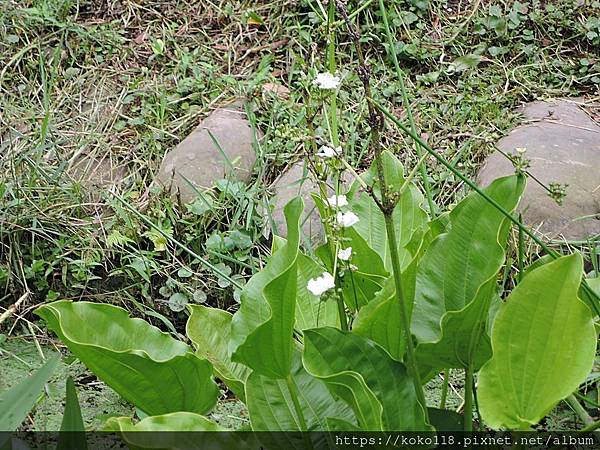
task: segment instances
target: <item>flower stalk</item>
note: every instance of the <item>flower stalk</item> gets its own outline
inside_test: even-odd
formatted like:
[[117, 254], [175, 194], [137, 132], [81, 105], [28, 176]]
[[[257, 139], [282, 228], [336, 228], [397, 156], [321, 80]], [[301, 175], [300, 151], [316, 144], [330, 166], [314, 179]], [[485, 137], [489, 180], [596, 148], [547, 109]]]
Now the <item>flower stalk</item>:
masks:
[[426, 422], [429, 422], [427, 407], [424, 393], [416, 361], [414, 345], [410, 329], [410, 317], [403, 291], [401, 276], [401, 270], [396, 233], [396, 228], [394, 224], [393, 211], [400, 197], [399, 193], [390, 192], [386, 179], [382, 159], [381, 132], [384, 122], [383, 114], [376, 107], [372, 98], [370, 84], [370, 68], [366, 63], [360, 42], [360, 33], [349, 18], [346, 6], [343, 1], [337, 0], [337, 8], [346, 24], [349, 36], [353, 43], [358, 58], [358, 74], [363, 86], [368, 108], [370, 131], [371, 135], [370, 144], [375, 160], [376, 168], [380, 189], [380, 197], [379, 199], [371, 189], [369, 192], [383, 213], [386, 227], [386, 233], [390, 249], [390, 254], [398, 306], [403, 328], [406, 351], [405, 363], [414, 385], [417, 398], [423, 409]]
[[[384, 116], [388, 118], [405, 133], [418, 142], [424, 150], [432, 156], [452, 173], [476, 192], [514, 224], [554, 259], [558, 259], [561, 255], [549, 247], [518, 219], [487, 194], [472, 181], [443, 157], [436, 152], [426, 143], [421, 138], [415, 134], [404, 124], [382, 105], [371, 98], [370, 101]], [[581, 284], [583, 291], [588, 297], [596, 315], [600, 316], [600, 296], [592, 289], [584, 278]]]
[[[384, 0], [379, 0], [379, 5], [382, 16], [388, 43], [388, 52], [392, 57], [398, 80], [400, 86], [403, 103], [412, 133], [416, 135], [417, 131], [410, 103], [404, 81], [404, 73], [400, 67], [396, 53], [394, 49], [394, 40], [390, 28]], [[431, 216], [436, 218], [436, 206], [434, 202], [429, 181], [425, 164], [422, 158], [423, 152], [418, 142], [413, 139], [413, 144], [415, 152], [420, 161], [417, 163], [421, 176]]]
[[[336, 69], [335, 50], [335, 42], [336, 38], [334, 21], [335, 21], [335, 0], [330, 0], [329, 4], [327, 22], [329, 45], [328, 53], [329, 71], [331, 74], [335, 76]], [[329, 114], [331, 131], [331, 136], [334, 146], [338, 146], [339, 144], [337, 109], [337, 99], [334, 94], [329, 105]]]

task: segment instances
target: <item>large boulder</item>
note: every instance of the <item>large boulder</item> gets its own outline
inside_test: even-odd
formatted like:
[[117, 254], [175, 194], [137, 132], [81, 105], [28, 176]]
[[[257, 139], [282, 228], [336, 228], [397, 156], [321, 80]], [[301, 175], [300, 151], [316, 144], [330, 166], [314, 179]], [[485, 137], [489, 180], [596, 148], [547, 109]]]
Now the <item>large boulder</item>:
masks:
[[[520, 205], [526, 223], [552, 239], [585, 240], [600, 233], [600, 126], [580, 107], [581, 101], [563, 99], [549, 102], [537, 101], [523, 107], [522, 112], [526, 119], [525, 123], [512, 131], [497, 143], [497, 148], [514, 156], [517, 148], [527, 148], [524, 157], [530, 161], [529, 172], [546, 186], [552, 183], [568, 184], [562, 206], [549, 196], [546, 190], [530, 178]], [[488, 157], [478, 177], [479, 184], [486, 185], [498, 177], [514, 173], [514, 166], [498, 151]]]
[[[274, 197], [272, 199], [273, 210], [271, 214], [273, 233], [283, 237], [287, 237], [287, 228], [283, 210], [286, 204], [297, 196], [301, 197], [304, 202], [304, 213], [300, 220], [303, 237], [307, 243], [317, 244], [324, 241], [324, 231], [318, 209], [312, 197], [312, 193], [319, 194], [319, 186], [304, 161], [299, 161], [288, 168], [273, 184]], [[341, 193], [345, 193], [353, 181], [350, 175], [346, 173], [342, 176], [342, 184]], [[328, 187], [327, 196], [334, 196], [334, 191]]]
[[[183, 203], [192, 202], [197, 196], [197, 192], [212, 187], [216, 181], [230, 175], [240, 181], [246, 182], [250, 179], [256, 159], [254, 147], [255, 133], [245, 115], [243, 101], [237, 101], [227, 106], [216, 109], [197, 126], [195, 130], [164, 157], [155, 181], [180, 198]], [[257, 132], [257, 138], [261, 136]]]

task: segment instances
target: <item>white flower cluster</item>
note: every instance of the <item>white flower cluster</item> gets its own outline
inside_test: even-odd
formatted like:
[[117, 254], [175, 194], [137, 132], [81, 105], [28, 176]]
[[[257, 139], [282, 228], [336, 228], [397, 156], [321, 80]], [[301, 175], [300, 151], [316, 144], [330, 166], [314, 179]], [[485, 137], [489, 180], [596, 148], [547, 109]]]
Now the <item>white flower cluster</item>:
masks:
[[336, 89], [339, 85], [341, 81], [339, 77], [328, 72], [318, 73], [313, 83], [313, 84], [321, 89], [330, 90]]
[[[316, 296], [319, 296], [331, 289], [335, 288], [335, 278], [328, 272], [323, 272], [323, 274], [319, 277], [308, 280], [307, 288], [310, 292]], [[352, 247], [346, 247], [348, 248], [338, 250], [337, 257], [342, 261], [349, 261], [351, 257], [352, 253]]]
[[348, 205], [347, 197], [344, 195], [338, 195], [340, 196], [333, 195], [327, 199], [328, 203], [332, 206], [337, 207], [343, 207]]
[[332, 158], [337, 156], [341, 156], [342, 150], [341, 146], [335, 147], [337, 148], [332, 148], [328, 146], [322, 146], [320, 150], [317, 154], [317, 156], [324, 159], [327, 158]]
[[[331, 289], [335, 288], [335, 278], [329, 272], [324, 272], [321, 276], [308, 281], [307, 288], [310, 292], [317, 296], [319, 296]], [[343, 211], [338, 211], [336, 216], [337, 224], [341, 227], [351, 227], [360, 221], [357, 215], [351, 211], [341, 212]], [[338, 209], [349, 205], [346, 195], [333, 195], [327, 199], [328, 206]], [[337, 257], [340, 261], [349, 262], [352, 256], [352, 247], [346, 247], [348, 248], [339, 249], [337, 253]]]
[[338, 212], [336, 217], [338, 225], [345, 228], [350, 227], [354, 225], [359, 222], [359, 219], [357, 215], [351, 211], [348, 211], [344, 213], [340, 211], [341, 212]]
[[[351, 211], [341, 212], [343, 211], [338, 211], [336, 217], [337, 223], [339, 226], [344, 228], [352, 226], [359, 222], [359, 218], [356, 214]], [[327, 197], [327, 202], [330, 207], [338, 209], [349, 205], [346, 195], [334, 195], [328, 198]]]
[[[340, 227], [350, 227], [356, 224], [359, 220], [358, 216], [351, 211], [342, 212], [338, 210], [349, 205], [346, 195], [333, 195], [327, 199], [328, 206], [338, 209], [336, 217], [337, 222]], [[335, 288], [335, 277], [328, 272], [325, 272], [319, 277], [308, 280], [307, 289], [314, 295], [319, 296], [331, 289]], [[320, 89], [329, 90], [337, 89], [341, 81], [339, 77], [328, 72], [318, 74], [312, 83]], [[323, 144], [316, 155], [323, 159], [338, 158], [342, 156], [342, 147], [338, 146], [334, 148]], [[352, 254], [352, 247], [338, 250], [337, 258], [342, 261], [350, 261]]]
[[335, 280], [333, 276], [328, 272], [324, 272], [320, 277], [313, 279], [309, 279], [307, 286], [308, 290], [315, 295], [318, 296], [335, 287]]
[[347, 248], [339, 250], [337, 256], [341, 261], [349, 261], [351, 257], [352, 253], [352, 247], [347, 247]]

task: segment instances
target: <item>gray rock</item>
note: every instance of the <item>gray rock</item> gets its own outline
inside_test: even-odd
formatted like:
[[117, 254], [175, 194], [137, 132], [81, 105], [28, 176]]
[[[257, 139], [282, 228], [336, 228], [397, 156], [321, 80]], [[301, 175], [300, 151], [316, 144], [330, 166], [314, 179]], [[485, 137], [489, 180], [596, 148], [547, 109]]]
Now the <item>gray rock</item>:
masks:
[[[522, 111], [527, 120], [525, 124], [518, 127], [498, 142], [497, 147], [506, 153], [515, 154], [515, 148], [526, 147], [525, 158], [530, 160], [531, 167], [527, 170], [545, 185], [554, 182], [568, 184], [562, 205], [558, 205], [537, 182], [530, 178], [519, 208], [523, 213], [525, 222], [552, 239], [585, 240], [600, 233], [600, 126], [579, 107], [577, 100], [562, 99], [551, 102], [538, 101], [526, 105]], [[477, 179], [481, 185], [486, 185], [498, 177], [514, 173], [513, 165], [500, 152], [494, 152], [486, 161]]]
[[[304, 239], [313, 244], [318, 243], [323, 241], [324, 232], [319, 212], [317, 206], [312, 198], [311, 193], [319, 194], [319, 187], [303, 160], [294, 164], [273, 183], [272, 188], [275, 194], [272, 200], [273, 210], [271, 216], [273, 223], [273, 230], [274, 234], [285, 237], [287, 236], [287, 228], [283, 209], [287, 203], [297, 196], [303, 197], [304, 202], [304, 211], [301, 220], [301, 227]], [[350, 175], [346, 177], [342, 176], [342, 192], [345, 192], [349, 187], [352, 181]], [[334, 191], [329, 189], [327, 195], [334, 195]]]
[[[199, 124], [197, 128], [172, 150], [165, 155], [158, 173], [156, 181], [174, 195], [179, 195], [183, 203], [192, 202], [197, 196], [197, 192], [212, 187], [216, 181], [230, 175], [240, 181], [247, 182], [251, 176], [253, 167], [256, 160], [256, 154], [253, 147], [254, 139], [254, 132], [244, 114], [243, 102], [238, 101], [228, 106], [215, 110]], [[257, 139], [261, 136], [257, 129]]]

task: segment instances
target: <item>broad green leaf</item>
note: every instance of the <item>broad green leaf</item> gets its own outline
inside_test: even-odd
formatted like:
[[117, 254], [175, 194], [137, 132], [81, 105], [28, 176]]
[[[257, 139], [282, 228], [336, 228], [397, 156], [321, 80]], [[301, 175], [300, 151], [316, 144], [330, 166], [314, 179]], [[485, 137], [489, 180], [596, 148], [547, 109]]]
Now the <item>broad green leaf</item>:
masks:
[[[386, 281], [382, 289], [376, 295], [373, 300], [361, 309], [353, 326], [352, 331], [373, 340], [387, 350], [392, 357], [397, 360], [402, 360], [404, 354], [405, 338], [401, 315], [394, 278], [390, 276]], [[415, 255], [412, 261], [402, 271], [401, 278], [403, 298], [410, 317], [414, 302], [416, 275], [419, 261], [426, 246], [426, 242], [416, 240], [412, 244], [421, 244], [421, 249], [414, 251]]]
[[[450, 222], [445, 233], [439, 234], [430, 245], [419, 263], [416, 282], [415, 304], [412, 317], [411, 330], [418, 340], [417, 357], [422, 365], [437, 368], [460, 368], [473, 364], [477, 370], [492, 354], [485, 328], [490, 303], [495, 291], [496, 277], [504, 262], [506, 244], [510, 224], [504, 215], [475, 191], [458, 204], [450, 214]], [[523, 177], [510, 176], [496, 180], [484, 190], [487, 194], [509, 212], [515, 209], [524, 187]]]
[[492, 296], [492, 300], [491, 300], [488, 312], [488, 318], [486, 326], [486, 333], [491, 336], [491, 331], [498, 311], [503, 301], [500, 296], [501, 295], [497, 290]]
[[595, 278], [587, 278], [585, 280], [591, 291], [591, 293], [584, 289], [583, 286], [580, 286], [579, 295], [582, 301], [588, 305], [592, 311], [596, 311], [599, 305], [597, 298], [600, 298], [600, 276]]
[[594, 278], [588, 278], [584, 281], [586, 281], [593, 294], [591, 295], [585, 290], [581, 286], [579, 293], [581, 299], [589, 306], [592, 311], [595, 311], [594, 303], [598, 303], [596, 299], [597, 298], [593, 298], [594, 293], [596, 297], [600, 298], [600, 277], [596, 277]]
[[148, 417], [134, 424], [131, 417], [122, 417], [110, 418], [106, 423], [104, 431], [119, 432], [131, 450], [154, 449], [178, 449], [195, 450], [236, 448], [245, 448], [240, 445], [240, 441], [246, 438], [233, 433], [218, 433], [222, 431], [231, 431], [221, 427], [216, 423], [201, 415], [187, 412], [176, 412], [168, 414]]
[[218, 389], [212, 377], [212, 366], [209, 362], [194, 355], [189, 347], [141, 319], [130, 318], [126, 310], [112, 305], [83, 302], [58, 301], [38, 308], [35, 312], [46, 321], [49, 328], [57, 334], [72, 353], [76, 356], [96, 375], [124, 398], [151, 416], [178, 411], [205, 413], [216, 404]]
[[397, 299], [395, 285], [393, 277], [389, 277], [386, 281], [382, 289], [375, 297], [372, 301], [361, 309], [352, 327], [352, 332], [370, 339], [382, 346], [394, 359], [401, 360], [403, 355], [403, 350], [405, 343], [399, 310], [399, 304]]
[[230, 345], [232, 360], [246, 365], [258, 373], [271, 378], [284, 378], [290, 373], [291, 367], [297, 288], [297, 264], [299, 240], [299, 219], [303, 209], [302, 199], [296, 198], [286, 205], [284, 211], [286, 218], [288, 233], [287, 242], [271, 258], [265, 268], [252, 277], [242, 291], [240, 308], [233, 318]]
[[[313, 259], [299, 251], [297, 262], [297, 285], [296, 308], [295, 314], [296, 322], [295, 326], [297, 330], [302, 330], [322, 326], [339, 326], [339, 319], [337, 309], [335, 302], [323, 302], [320, 298], [313, 295], [307, 288], [309, 280], [321, 276], [326, 269], [325, 269]], [[273, 236], [272, 253], [274, 253], [286, 243], [286, 239], [277, 236]]]
[[301, 430], [299, 420], [294, 410], [292, 399], [285, 380], [269, 378], [253, 372], [247, 380], [246, 388], [247, 402], [253, 431], [297, 431]]
[[559, 401], [572, 393], [586, 378], [593, 366], [596, 348], [596, 335], [591, 311], [577, 296], [583, 270], [582, 257], [578, 254], [573, 254], [543, 265], [529, 273], [508, 297], [496, 317], [492, 333], [493, 356], [481, 370], [479, 377], [478, 399], [485, 423], [492, 428], [527, 429], [541, 420]]
[[329, 432], [335, 432], [339, 433], [344, 431], [351, 432], [361, 431], [358, 425], [349, 422], [341, 419], [329, 417], [327, 419], [327, 424]]
[[587, 282], [590, 287], [596, 294], [600, 296], [600, 277], [595, 277], [597, 278], [589, 278], [588, 277]]
[[[353, 227], [340, 229], [340, 236], [342, 240], [341, 248], [352, 247], [352, 253], [350, 263], [354, 270], [342, 270], [343, 266], [338, 260], [338, 287], [341, 288], [344, 301], [350, 310], [356, 311], [369, 302], [381, 288], [388, 274], [378, 253], [373, 250], [364, 239]], [[320, 248], [317, 253], [329, 272], [333, 272], [333, 257], [337, 257], [334, 246], [327, 243]], [[327, 205], [320, 197], [313, 195], [314, 200], [324, 221], [329, 213], [335, 215], [335, 211], [329, 211]], [[320, 323], [313, 326], [325, 326], [329, 324]]]
[[477, 296], [463, 309], [456, 311], [448, 311], [443, 315], [441, 325], [442, 334], [437, 342], [420, 342], [417, 347], [417, 361], [429, 369], [455, 368], [468, 367], [471, 363], [477, 371], [491, 356], [491, 349], [489, 337], [486, 332], [486, 324], [496, 281], [492, 279], [483, 285]]
[[[402, 269], [411, 262], [414, 256], [407, 248], [413, 239], [420, 240], [427, 229], [428, 214], [421, 208], [424, 198], [417, 188], [411, 181], [406, 187], [393, 213], [394, 223], [401, 261]], [[384, 217], [378, 206], [368, 193], [362, 191], [359, 195], [349, 198], [350, 208], [361, 220], [353, 227], [364, 239], [370, 247], [378, 253], [386, 269], [391, 273], [391, 262]], [[390, 151], [384, 151], [381, 156], [386, 179], [395, 193], [402, 188], [405, 182], [403, 165]], [[366, 174], [362, 176], [368, 185], [374, 185], [374, 192], [378, 192], [375, 162]], [[419, 249], [419, 244], [413, 247]]]
[[429, 235], [431, 235], [431, 240], [432, 240], [439, 235], [445, 232], [448, 232], [450, 227], [450, 221], [449, 212], [444, 212], [429, 222], [429, 229], [427, 233]]
[[333, 392], [348, 403], [354, 411], [360, 427], [363, 431], [384, 431], [388, 430], [419, 431], [429, 430], [429, 426], [425, 423], [423, 407], [418, 402], [413, 383], [409, 377], [405, 366], [400, 362], [393, 360], [384, 349], [372, 341], [361, 336], [328, 327], [305, 330], [305, 346], [303, 356], [303, 365], [309, 373], [325, 382]]
[[527, 276], [530, 272], [539, 267], [549, 262], [551, 262], [555, 260], [555, 258], [551, 255], [547, 254], [535, 260], [524, 269], [523, 277]]
[[175, 412], [167, 414], [147, 417], [134, 425], [131, 417], [113, 417], [108, 419], [105, 426], [105, 431], [118, 431], [123, 432], [134, 431], [138, 432], [143, 431], [223, 431], [228, 431], [214, 422], [201, 415], [188, 412]]
[[75, 386], [72, 377], [68, 376], [66, 383], [66, 396], [65, 409], [58, 439], [57, 450], [65, 450], [76, 449], [87, 450], [87, 441], [84, 433], [85, 429]]
[[0, 393], [0, 431], [15, 431], [25, 418], [34, 405], [45, 384], [50, 378], [54, 372], [60, 359], [57, 355], [49, 360], [40, 368], [30, 376], [5, 392]]
[[191, 313], [186, 326], [186, 334], [193, 343], [196, 350], [196, 354], [212, 363], [215, 373], [240, 400], [245, 401], [244, 386], [245, 381], [251, 370], [241, 364], [232, 362], [228, 353], [232, 315], [224, 310], [198, 305], [189, 305]]
[[[352, 331], [357, 334], [367, 337], [382, 346], [394, 359], [401, 361], [404, 355], [405, 339], [400, 310], [400, 306], [393, 276], [390, 276], [386, 281], [381, 291], [377, 293], [373, 300], [361, 309], [353, 326]], [[403, 270], [401, 279], [404, 299], [409, 313], [412, 308], [414, 298], [416, 274], [418, 258], [415, 258], [411, 264]]]
[[322, 267], [309, 257], [299, 252], [297, 263], [298, 272], [297, 277], [296, 319], [296, 328], [299, 330], [321, 326], [338, 326], [339, 320], [336, 303], [331, 301], [325, 302], [315, 296], [307, 289], [308, 280], [321, 276], [324, 271]]
[[[247, 402], [253, 431], [302, 431], [302, 426], [295, 409], [290, 392], [290, 387], [285, 380], [271, 379], [253, 372], [248, 379], [247, 386]], [[306, 426], [306, 431], [328, 431], [327, 423], [330, 418], [335, 418], [349, 422], [355, 422], [354, 414], [346, 403], [332, 396], [326, 385], [320, 380], [308, 374], [302, 365], [299, 351], [295, 352], [294, 363], [291, 376], [293, 381], [292, 389], [297, 393], [299, 403]], [[276, 448], [307, 448], [306, 438], [313, 438], [313, 445], [317, 448], [321, 448], [320, 443], [324, 436], [320, 434], [302, 436], [282, 434]]]

